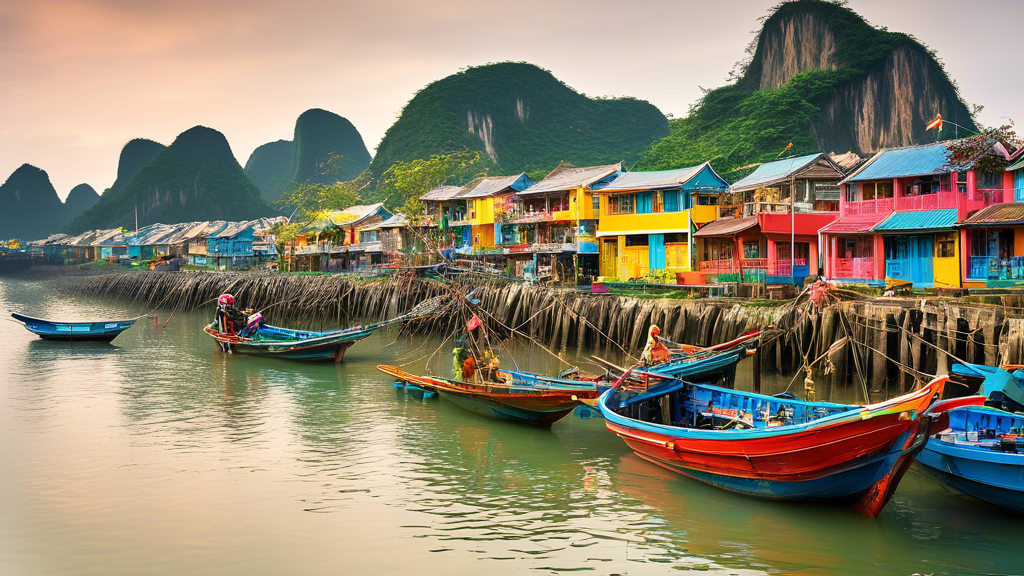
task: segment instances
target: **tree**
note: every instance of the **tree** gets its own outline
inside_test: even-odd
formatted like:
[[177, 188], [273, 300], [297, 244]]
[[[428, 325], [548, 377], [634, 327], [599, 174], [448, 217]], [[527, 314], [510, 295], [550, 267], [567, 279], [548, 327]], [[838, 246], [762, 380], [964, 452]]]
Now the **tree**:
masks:
[[354, 180], [330, 184], [303, 183], [290, 190], [283, 193], [281, 197], [276, 203], [281, 206], [296, 206], [307, 217], [320, 212], [336, 210], [341, 210], [360, 203], [364, 194], [368, 193], [372, 188], [372, 179], [366, 170]]
[[487, 166], [478, 152], [467, 150], [445, 155], [434, 155], [427, 159], [419, 159], [411, 161], [396, 161], [382, 174], [375, 195], [376, 200], [393, 209], [397, 207], [422, 212], [422, 206], [418, 202], [419, 197], [436, 187], [446, 183], [464, 183], [484, 174]]
[[1023, 143], [1013, 130], [1011, 125], [1005, 125], [997, 128], [985, 128], [977, 135], [952, 141], [947, 144], [948, 155], [947, 166], [949, 170], [959, 172], [973, 170], [979, 173], [1002, 173], [1009, 164], [1007, 157], [997, 149], [1002, 146], [1003, 150], [1012, 151], [1020, 147]]

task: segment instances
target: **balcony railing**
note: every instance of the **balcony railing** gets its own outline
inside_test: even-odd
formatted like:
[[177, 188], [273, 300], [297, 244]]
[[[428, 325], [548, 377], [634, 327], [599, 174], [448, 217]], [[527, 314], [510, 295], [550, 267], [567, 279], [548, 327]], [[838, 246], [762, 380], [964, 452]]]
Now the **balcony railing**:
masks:
[[865, 279], [874, 277], [874, 261], [872, 257], [863, 257], [861, 258], [838, 258], [835, 262], [835, 269], [832, 275], [837, 278]]
[[968, 279], [981, 280], [1024, 280], [1024, 257], [1019, 256], [1002, 258], [987, 256], [971, 256]]
[[891, 212], [894, 207], [894, 198], [883, 198], [880, 199], [843, 203], [842, 214], [843, 217], [884, 213]]
[[790, 211], [790, 203], [754, 202], [743, 204], [742, 213], [744, 217], [753, 216], [763, 213], [777, 213], [788, 214]]
[[798, 258], [791, 260], [788, 258], [776, 260], [774, 273], [773, 275], [792, 277], [794, 266], [800, 275], [806, 275], [809, 271], [806, 258]]
[[744, 269], [767, 269], [767, 258], [744, 258], [740, 260], [740, 266]]
[[728, 259], [706, 260], [699, 262], [699, 270], [703, 272], [716, 273], [735, 273], [735, 263], [733, 259], [729, 258]]

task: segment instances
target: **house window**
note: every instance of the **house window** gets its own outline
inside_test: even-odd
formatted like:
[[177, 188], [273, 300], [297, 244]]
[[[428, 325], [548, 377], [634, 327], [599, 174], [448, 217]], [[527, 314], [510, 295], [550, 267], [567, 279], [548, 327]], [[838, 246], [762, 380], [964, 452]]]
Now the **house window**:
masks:
[[680, 191], [676, 190], [671, 190], [662, 192], [663, 204], [663, 208], [664, 212], [676, 212], [680, 210]]
[[644, 246], [649, 246], [648, 235], [626, 235], [625, 238], [625, 247]]
[[657, 191], [653, 193], [653, 213], [659, 213], [663, 212], [663, 197], [661, 191]]
[[592, 197], [592, 207], [596, 215], [600, 210], [600, 196], [595, 193]]
[[696, 195], [696, 201], [697, 205], [718, 205], [719, 201], [718, 196], [708, 195]]
[[748, 259], [755, 259], [760, 258], [760, 245], [758, 241], [748, 241], [743, 243], [743, 258]]
[[636, 212], [635, 199], [635, 195], [631, 194], [624, 194], [622, 195], [614, 195], [609, 197], [609, 214], [632, 214]]
[[935, 257], [946, 258], [956, 257], [956, 236], [955, 232], [950, 234], [944, 234], [936, 235], [935, 240]]
[[977, 176], [977, 188], [986, 190], [1001, 189], [1002, 187], [1003, 173], [979, 173]]
[[881, 182], [875, 184], [875, 199], [892, 198], [893, 196], [893, 188], [891, 183], [887, 182]]
[[956, 175], [957, 191], [962, 194], [967, 194], [967, 171], [957, 172]]
[[647, 192], [645, 193], [636, 194], [636, 214], [648, 214], [654, 212], [654, 192]]

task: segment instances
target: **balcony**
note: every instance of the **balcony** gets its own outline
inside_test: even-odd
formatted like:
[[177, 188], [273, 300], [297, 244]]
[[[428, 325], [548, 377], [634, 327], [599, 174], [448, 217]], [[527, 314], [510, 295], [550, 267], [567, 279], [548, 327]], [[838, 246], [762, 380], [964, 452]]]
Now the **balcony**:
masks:
[[735, 263], [733, 259], [729, 258], [728, 259], [706, 260], [699, 262], [699, 268], [700, 272], [709, 273], [717, 273], [721, 274], [728, 273], [735, 273]]
[[1024, 257], [1018, 256], [1001, 258], [988, 256], [971, 256], [968, 279], [973, 280], [1024, 280]]
[[893, 211], [894, 207], [894, 198], [880, 198], [882, 199], [869, 200], [854, 202], [847, 202], [843, 203], [842, 212], [842, 217], [887, 213]]
[[1003, 202], [1003, 189], [995, 190], [977, 190], [975, 198], [969, 199], [966, 194], [954, 191], [942, 191], [935, 193], [910, 196], [901, 196], [896, 198], [895, 207], [896, 211], [916, 211], [946, 209], [958, 209], [970, 212], [989, 205]]
[[769, 213], [790, 214], [790, 204], [787, 202], [783, 203], [763, 202], [752, 202], [743, 204], [742, 209], [742, 213], [743, 217], [754, 216], [763, 213]]

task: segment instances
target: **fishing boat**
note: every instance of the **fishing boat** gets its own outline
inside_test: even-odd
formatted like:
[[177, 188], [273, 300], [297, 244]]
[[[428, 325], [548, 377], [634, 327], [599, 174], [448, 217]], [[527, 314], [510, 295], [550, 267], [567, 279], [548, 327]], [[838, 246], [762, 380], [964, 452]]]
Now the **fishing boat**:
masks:
[[294, 330], [261, 324], [257, 327], [236, 333], [219, 331], [217, 321], [205, 327], [204, 331], [220, 344], [223, 351], [227, 352], [306, 361], [327, 361], [340, 362], [348, 348], [358, 341], [368, 337], [376, 327], [356, 326], [340, 330], [318, 332]]
[[410, 384], [420, 389], [435, 392], [447, 400], [471, 412], [488, 417], [530, 424], [542, 427], [548, 427], [567, 415], [586, 398], [596, 398], [598, 394], [596, 386], [561, 386], [537, 382], [518, 384], [516, 380], [505, 382], [471, 382], [428, 376], [413, 375], [395, 366], [380, 365], [378, 370], [395, 378], [399, 383]]
[[848, 504], [867, 516], [875, 517], [887, 503], [903, 474], [927, 439], [930, 419], [922, 414], [949, 379], [942, 377], [907, 395], [868, 406], [803, 401], [787, 397], [777, 397], [676, 380], [639, 391], [622, 386], [606, 391], [597, 402], [609, 430], [619, 435], [638, 456], [660, 466], [726, 490], [769, 499], [804, 501], [834, 501]]
[[936, 421], [940, 430], [930, 437], [917, 460], [929, 475], [960, 492], [1000, 507], [1024, 514], [1024, 415], [1005, 410], [1007, 402], [1012, 403], [1012, 409], [1019, 409], [1022, 390], [1019, 377], [999, 368], [973, 366], [991, 371], [984, 381], [984, 390], [989, 396], [979, 395], [952, 399], [937, 403], [928, 410], [928, 415]]
[[111, 321], [85, 321], [73, 322], [44, 320], [15, 313], [11, 313], [12, 318], [24, 324], [27, 330], [47, 340], [71, 341], [111, 341], [134, 324], [138, 319]]

